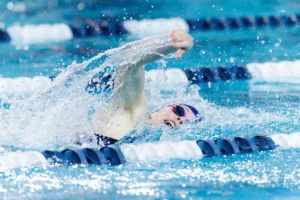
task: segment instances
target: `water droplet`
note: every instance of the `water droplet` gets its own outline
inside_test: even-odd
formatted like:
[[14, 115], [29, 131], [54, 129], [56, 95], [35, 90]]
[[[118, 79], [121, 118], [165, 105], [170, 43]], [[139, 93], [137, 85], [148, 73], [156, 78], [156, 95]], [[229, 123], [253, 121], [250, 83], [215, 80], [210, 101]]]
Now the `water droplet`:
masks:
[[8, 10], [12, 10], [14, 6], [13, 2], [8, 2], [7, 4], [7, 8]]
[[80, 10], [83, 10], [85, 8], [85, 4], [82, 2], [80, 3], [79, 3], [77, 7], [79, 11]]

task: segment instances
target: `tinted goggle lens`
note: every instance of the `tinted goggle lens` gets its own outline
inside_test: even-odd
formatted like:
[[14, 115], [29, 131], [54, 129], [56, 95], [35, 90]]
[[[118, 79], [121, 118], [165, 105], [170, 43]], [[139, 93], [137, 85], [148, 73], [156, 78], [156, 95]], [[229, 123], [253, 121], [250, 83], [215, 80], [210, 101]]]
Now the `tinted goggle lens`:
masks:
[[178, 105], [175, 105], [173, 108], [174, 113], [179, 116], [182, 117], [186, 116], [185, 115], [185, 111], [184, 108]]

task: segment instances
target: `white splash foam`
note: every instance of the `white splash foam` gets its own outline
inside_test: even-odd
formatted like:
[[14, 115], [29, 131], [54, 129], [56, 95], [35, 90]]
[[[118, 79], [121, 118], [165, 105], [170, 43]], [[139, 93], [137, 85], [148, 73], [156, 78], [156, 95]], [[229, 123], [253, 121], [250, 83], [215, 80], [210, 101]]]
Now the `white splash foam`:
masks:
[[62, 24], [51, 24], [31, 25], [27, 25], [23, 26], [15, 25], [8, 27], [7, 31], [11, 37], [12, 43], [20, 44], [29, 44], [36, 43], [64, 41], [65, 40], [69, 40], [73, 38], [73, 34], [71, 30], [67, 24], [60, 23]]
[[[122, 69], [126, 72], [126, 67], [134, 65], [140, 60], [140, 57], [146, 54], [154, 54], [158, 51], [156, 50], [168, 46], [171, 39], [168, 35], [162, 36], [149, 37], [142, 40], [129, 43], [119, 48], [109, 50], [94, 57], [89, 60], [79, 64], [73, 63], [56, 77], [53, 82], [47, 86], [43, 85], [42, 89], [36, 92], [26, 99], [13, 99], [9, 110], [0, 109], [0, 138], [1, 136], [0, 145], [10, 145], [22, 148], [37, 149], [43, 150], [46, 149], [69, 148], [74, 147], [79, 135], [83, 134], [88, 135], [92, 135], [96, 132], [101, 134], [100, 126], [104, 127], [106, 123], [99, 120], [91, 120], [90, 110], [94, 110], [97, 113], [105, 112], [106, 119], [113, 120], [116, 113], [116, 108], [106, 109], [109, 105], [109, 99], [117, 92], [119, 88], [115, 87], [113, 93], [103, 93], [95, 95], [89, 94], [86, 90], [87, 83], [92, 79], [92, 77], [107, 68], [111, 70], [115, 69], [119, 66], [124, 66]], [[98, 127], [93, 126], [97, 121]]]
[[172, 30], [179, 29], [183, 30], [187, 32], [189, 31], [189, 27], [185, 20], [180, 18], [171, 18], [169, 19], [159, 18], [157, 19], [146, 19], [138, 21], [136, 20], [130, 20], [123, 22], [123, 24], [125, 28], [130, 34], [141, 37], [144, 36], [155, 35], [162, 34], [166, 34], [172, 31]]
[[44, 76], [35, 76], [37, 77], [30, 78], [26, 77], [10, 78], [0, 78], [0, 93], [10, 94], [23, 93], [32, 93], [37, 91], [45, 87], [49, 87], [51, 83], [51, 81], [48, 77]]

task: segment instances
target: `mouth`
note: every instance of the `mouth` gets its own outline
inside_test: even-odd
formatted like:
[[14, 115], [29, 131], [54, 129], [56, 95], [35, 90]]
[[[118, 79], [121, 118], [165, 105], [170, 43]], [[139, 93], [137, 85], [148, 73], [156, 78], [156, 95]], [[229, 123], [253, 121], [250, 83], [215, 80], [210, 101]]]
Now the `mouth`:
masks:
[[165, 124], [171, 128], [175, 128], [175, 123], [173, 121], [169, 120], [164, 120], [164, 124]]

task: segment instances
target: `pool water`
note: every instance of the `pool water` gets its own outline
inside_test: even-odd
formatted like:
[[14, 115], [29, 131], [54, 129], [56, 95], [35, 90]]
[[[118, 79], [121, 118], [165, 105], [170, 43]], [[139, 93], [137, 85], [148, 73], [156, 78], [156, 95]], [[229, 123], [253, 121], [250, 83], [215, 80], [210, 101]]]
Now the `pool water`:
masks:
[[[69, 167], [55, 166], [35, 166], [26, 168], [7, 170], [0, 173], [0, 195], [2, 199], [119, 199], [199, 199], [203, 198], [232, 199], [299, 199], [300, 187], [299, 149], [277, 149], [267, 152], [191, 160], [177, 159], [151, 163], [131, 163], [120, 166], [73, 166]], [[239, 136], [269, 135], [276, 133], [289, 134], [300, 130], [299, 115], [300, 86], [299, 82], [287, 79], [278, 81], [254, 80], [240, 80], [223, 82], [203, 83], [195, 86], [161, 84], [156, 86], [146, 83], [150, 112], [157, 110], [168, 102], [188, 102], [198, 108], [205, 119], [199, 124], [186, 124], [172, 131], [164, 127], [157, 130], [144, 131], [144, 137], [135, 143], [205, 139], [228, 138]], [[77, 1], [57, 0], [36, 2], [31, 0], [17, 1], [5, 1], [0, 2], [0, 13], [1, 25], [5, 28], [17, 22], [21, 24], [31, 23], [35, 24], [64, 22], [69, 23], [86, 18], [103, 18], [134, 19], [180, 17], [186, 19], [196, 19], [200, 17], [217, 17], [280, 14], [293, 14], [299, 10], [300, 4], [296, 0], [282, 1], [218, 1], [179, 1], [175, 4], [156, 0], [145, 3], [138, 1], [119, 1], [107, 3], [103, 1]], [[172, 58], [165, 59], [166, 63], [160, 62], [147, 65], [146, 70], [161, 68], [190, 68], [228, 66], [237, 64], [244, 65], [254, 62], [262, 63], [266, 62], [293, 61], [299, 59], [299, 27], [279, 27], [274, 29], [267, 28], [231, 31], [191, 32], [196, 41], [192, 50], [184, 55], [183, 61]], [[68, 132], [55, 139], [51, 137], [60, 126], [62, 130], [74, 130], [74, 123], [81, 122], [79, 114], [72, 116], [70, 121], [66, 120], [71, 114], [72, 109], [79, 113], [84, 110], [82, 106], [72, 107], [76, 103], [85, 103], [75, 89], [41, 98], [42, 102], [27, 101], [32, 94], [14, 94], [0, 93], [2, 116], [8, 113], [1, 131], [2, 145], [1, 152], [21, 150], [39, 150], [69, 147], [71, 142], [62, 143], [72, 133]], [[74, 62], [80, 63], [94, 57], [104, 51], [136, 39], [130, 36], [91, 37], [59, 42], [28, 44], [0, 43], [0, 74], [3, 78], [34, 77], [39, 75], [55, 77]], [[36, 109], [40, 112], [43, 105], [68, 103], [68, 110], [48, 110], [37, 114], [46, 118], [31, 117], [35, 122], [25, 120], [27, 113], [14, 113], [13, 118], [9, 110], [3, 108], [4, 101], [26, 108]], [[27, 123], [32, 124], [22, 136], [12, 131]], [[80, 128], [89, 128], [83, 119]], [[77, 83], [73, 80], [75, 86], [82, 86], [85, 82]], [[67, 124], [59, 124], [61, 118]], [[78, 75], [81, 81], [85, 78]]]

